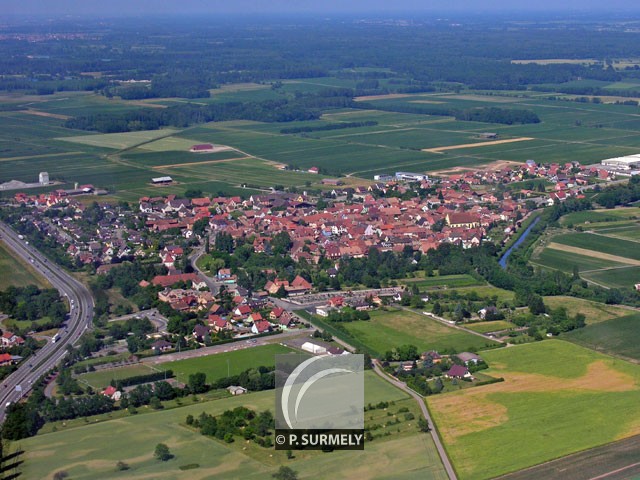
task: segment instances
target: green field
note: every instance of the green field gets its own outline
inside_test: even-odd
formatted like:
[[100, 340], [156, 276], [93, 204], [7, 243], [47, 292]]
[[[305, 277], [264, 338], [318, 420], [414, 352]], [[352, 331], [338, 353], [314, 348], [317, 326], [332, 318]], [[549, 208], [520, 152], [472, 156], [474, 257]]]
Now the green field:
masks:
[[123, 150], [149, 142], [150, 143], [157, 139], [164, 137], [168, 137], [177, 132], [175, 129], [160, 129], [162, 130], [142, 131], [120, 133], [87, 135], [64, 137], [58, 138], [57, 140], [110, 149]]
[[[26, 478], [52, 479], [54, 472], [65, 470], [73, 479], [116, 478], [184, 479], [186, 474], [179, 467], [198, 463], [198, 468], [188, 471], [188, 478], [255, 479], [270, 478], [280, 464], [286, 464], [298, 472], [301, 479], [357, 478], [368, 479], [405, 479], [422, 478], [434, 480], [443, 480], [447, 478], [430, 436], [418, 433], [410, 422], [400, 424], [401, 432], [375, 439], [356, 455], [347, 451], [326, 454], [321, 452], [295, 452], [295, 459], [287, 460], [284, 451], [266, 450], [255, 445], [237, 441], [230, 445], [205, 437], [185, 426], [184, 419], [189, 414], [197, 417], [201, 412], [217, 415], [228, 409], [243, 405], [258, 411], [273, 409], [273, 392], [265, 391], [238, 397], [233, 397], [191, 405], [186, 401], [183, 407], [92, 424], [72, 429], [39, 435], [21, 442], [21, 446], [26, 450], [26, 461], [22, 469]], [[367, 372], [366, 380], [375, 386], [376, 398], [396, 401], [396, 405], [389, 408], [392, 412], [404, 406], [417, 413], [416, 401], [401, 398], [396, 390], [371, 372]], [[154, 446], [160, 442], [166, 443], [176, 458], [166, 462], [159, 462], [152, 457]], [[130, 465], [130, 470], [118, 473], [115, 469], [116, 461], [123, 461]], [[382, 423], [388, 412], [375, 410], [370, 414], [375, 415], [374, 421]]]
[[419, 288], [436, 288], [444, 286], [447, 287], [463, 287], [481, 285], [485, 285], [485, 281], [478, 280], [470, 275], [464, 274], [460, 274], [458, 275], [449, 275], [429, 277], [423, 278], [402, 280], [401, 283], [411, 286], [415, 285]]
[[465, 324], [464, 327], [470, 330], [483, 334], [496, 331], [505, 330], [518, 327], [516, 325], [508, 321], [502, 320], [492, 321], [480, 322]]
[[568, 342], [553, 340], [482, 352], [491, 369], [484, 372], [491, 376], [504, 378], [505, 382], [428, 397], [429, 407], [461, 480], [490, 478], [582, 450], [640, 433], [640, 404], [637, 400], [640, 394], [640, 366], [606, 356]]
[[567, 252], [548, 248], [543, 250], [532, 258], [532, 263], [549, 268], [563, 271], [567, 273], [572, 273], [575, 266], [577, 266], [580, 272], [608, 268], [624, 266], [624, 264], [578, 254], [571, 252]]
[[134, 376], [150, 374], [158, 370], [156, 370], [143, 363], [114, 368], [99, 370], [83, 374], [78, 377], [81, 382], [89, 385], [95, 389], [103, 389], [110, 385], [111, 380], [120, 380]]
[[640, 313], [636, 313], [591, 325], [584, 328], [572, 331], [562, 335], [562, 337], [568, 340], [593, 349], [599, 351], [613, 355], [619, 355], [637, 360], [640, 360]]
[[571, 233], [559, 235], [552, 238], [554, 242], [570, 246], [628, 258], [636, 260], [640, 260], [640, 245], [636, 242], [588, 233]]
[[585, 273], [581, 275], [584, 278], [593, 282], [619, 288], [633, 288], [635, 284], [640, 283], [640, 267], [636, 266], [637, 267], [628, 267]]
[[629, 315], [631, 309], [622, 307], [614, 306], [574, 297], [562, 296], [545, 296], [543, 301], [548, 308], [555, 309], [561, 307], [566, 308], [569, 315], [574, 315], [578, 313], [584, 314], [588, 325], [624, 316]]
[[419, 351], [436, 350], [440, 351], [453, 349], [459, 352], [484, 348], [486, 346], [493, 346], [498, 344], [487, 339], [447, 326], [427, 316], [404, 310], [395, 309], [390, 311], [380, 311], [372, 312], [370, 321], [356, 321], [343, 324], [350, 334], [376, 352], [380, 354], [399, 346], [409, 344], [417, 346]]
[[246, 348], [246, 343], [235, 343], [229, 345], [229, 351], [216, 354], [169, 362], [163, 362], [161, 356], [155, 363], [143, 363], [87, 373], [80, 375], [80, 379], [95, 388], [106, 388], [112, 379], [122, 379], [134, 376], [152, 373], [157, 371], [172, 370], [179, 382], [186, 383], [190, 374], [201, 372], [207, 374], [207, 381], [211, 382], [227, 376], [228, 370], [231, 375], [236, 375], [252, 367], [275, 365], [275, 354], [290, 354], [293, 350], [278, 344], [272, 344]]
[[[228, 371], [232, 375], [237, 375], [250, 368], [261, 366], [275, 366], [275, 355], [291, 353], [293, 350], [278, 344], [272, 344], [246, 348], [246, 344], [238, 343], [229, 344], [229, 351], [212, 355], [170, 362], [156, 363], [154, 367], [160, 369], [171, 369], [181, 382], [186, 382], [190, 374], [201, 372], [207, 374], [207, 381], [211, 382], [227, 376]], [[234, 347], [241, 349], [233, 351]]]
[[3, 290], [10, 286], [22, 287], [29, 285], [35, 285], [41, 287], [50, 287], [49, 283], [42, 277], [40, 276], [32, 266], [15, 257], [11, 251], [7, 249], [4, 242], [0, 241], [0, 290]]
[[[561, 162], [578, 160], [586, 164], [614, 156], [635, 153], [640, 146], [640, 123], [632, 106], [583, 104], [563, 102], [560, 109], [557, 102], [524, 91], [506, 95], [483, 95], [481, 91], [458, 94], [414, 94], [400, 98], [365, 99], [372, 108], [326, 110], [319, 120], [307, 122], [269, 123], [246, 121], [214, 122], [185, 128], [109, 134], [64, 129], [65, 118], [100, 113], [119, 113], [183, 102], [180, 98], [160, 99], [149, 102], [129, 102], [85, 93], [59, 92], [54, 95], [24, 97], [30, 109], [59, 117], [46, 117], [19, 112], [0, 112], [0, 160], [3, 164], [0, 181], [12, 180], [33, 181], [40, 171], [49, 171], [51, 178], [67, 185], [90, 183], [113, 191], [117, 199], [134, 200], [143, 195], [181, 193], [188, 188], [202, 188], [206, 193], [251, 194], [256, 190], [242, 190], [239, 185], [249, 183], [260, 189], [279, 185], [299, 187], [320, 178], [280, 171], [263, 162], [216, 164], [206, 162], [219, 156], [193, 158], [185, 151], [195, 143], [207, 142], [231, 147], [234, 155], [299, 166], [304, 169], [317, 165], [331, 175], [352, 174], [356, 177], [370, 178], [375, 174], [400, 170], [433, 172], [457, 167], [473, 168], [499, 160]], [[493, 106], [530, 109], [539, 115], [541, 123], [526, 125], [505, 125], [458, 121], [452, 117], [417, 113], [409, 114], [376, 109], [423, 105], [426, 110], [436, 107], [457, 109]], [[261, 85], [226, 85], [209, 99], [197, 99], [203, 104], [225, 101], [261, 101], [300, 91], [313, 92], [331, 85], [354, 87], [353, 79], [323, 78], [290, 81], [283, 84], [281, 94]], [[283, 128], [369, 120], [379, 122], [374, 126], [293, 134], [280, 133]], [[477, 133], [494, 131], [503, 139], [526, 137], [533, 139], [515, 143], [484, 145]], [[148, 185], [151, 178], [160, 174], [173, 176], [178, 184], [160, 189]], [[479, 144], [474, 147], [435, 153], [420, 150], [465, 144]], [[594, 213], [600, 220], [619, 214], [599, 211]], [[573, 221], [579, 221], [586, 212], [578, 212]], [[168, 169], [150, 168], [174, 164]]]

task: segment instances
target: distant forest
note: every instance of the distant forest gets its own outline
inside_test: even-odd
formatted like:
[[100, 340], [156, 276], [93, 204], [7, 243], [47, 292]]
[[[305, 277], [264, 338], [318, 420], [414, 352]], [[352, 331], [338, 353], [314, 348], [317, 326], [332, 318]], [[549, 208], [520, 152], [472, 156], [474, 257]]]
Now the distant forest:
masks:
[[[174, 97], [203, 100], [212, 96], [210, 90], [231, 83], [249, 82], [270, 83], [277, 89], [283, 80], [325, 77], [353, 80], [354, 88], [327, 87], [325, 91], [290, 94], [281, 101], [187, 104], [152, 112], [145, 108], [137, 112], [78, 116], [67, 123], [67, 127], [106, 132], [128, 131], [166, 126], [184, 126], [205, 121], [239, 119], [279, 122], [315, 119], [326, 108], [353, 107], [354, 96], [473, 89], [496, 90], [535, 89], [584, 94], [601, 93], [601, 87], [574, 87], [570, 82], [584, 80], [607, 82], [640, 78], [640, 68], [613, 69], [612, 58], [640, 58], [640, 31], [627, 21], [623, 30], [612, 20], [573, 22], [532, 20], [526, 23], [477, 17], [458, 22], [419, 20], [401, 26], [380, 21], [364, 22], [346, 18], [333, 21], [305, 18], [271, 19], [155, 18], [140, 21], [130, 19], [92, 21], [82, 20], [49, 22], [40, 26], [31, 22], [4, 26], [0, 43], [0, 91], [44, 95], [62, 91], [93, 91], [101, 95], [132, 100]], [[532, 112], [522, 111], [509, 113], [498, 109], [444, 112], [432, 108], [433, 114], [454, 115], [457, 119], [503, 123], [529, 123], [538, 121]], [[544, 59], [548, 58], [595, 59], [595, 64], [556, 64], [512, 63], [513, 59]], [[625, 96], [639, 96], [635, 90], [626, 90]]]

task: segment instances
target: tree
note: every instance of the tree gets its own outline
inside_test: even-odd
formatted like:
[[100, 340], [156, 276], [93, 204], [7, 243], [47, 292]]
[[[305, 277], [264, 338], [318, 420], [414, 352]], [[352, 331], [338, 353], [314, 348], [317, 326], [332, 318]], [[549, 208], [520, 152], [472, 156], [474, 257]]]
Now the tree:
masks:
[[158, 443], [160, 444], [157, 444], [154, 451], [154, 455], [157, 459], [163, 461], [167, 461], [174, 457], [173, 456], [170, 452], [170, 451], [167, 445], [162, 443]]
[[298, 476], [297, 472], [290, 468], [286, 466], [281, 466], [277, 472], [271, 475], [275, 480], [297, 480]]
[[188, 378], [188, 385], [192, 393], [203, 393], [207, 391], [208, 387], [206, 384], [206, 373], [198, 372], [194, 374], [190, 374]]
[[128, 468], [130, 468], [128, 464], [122, 461], [118, 461], [116, 465], [116, 470], [119, 471], [125, 471], [130, 469]]
[[422, 432], [427, 433], [431, 431], [431, 427], [430, 427], [428, 422], [424, 417], [420, 417], [418, 420], [418, 429]]

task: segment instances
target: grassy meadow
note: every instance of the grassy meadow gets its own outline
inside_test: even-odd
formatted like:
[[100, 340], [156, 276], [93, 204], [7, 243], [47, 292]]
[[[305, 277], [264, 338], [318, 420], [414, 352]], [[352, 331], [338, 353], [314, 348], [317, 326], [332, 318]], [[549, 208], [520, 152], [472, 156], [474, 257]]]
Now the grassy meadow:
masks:
[[495, 342], [446, 325], [427, 316], [400, 309], [391, 309], [387, 311], [377, 311], [371, 312], [371, 319], [367, 321], [356, 321], [343, 324], [350, 334], [376, 352], [380, 354], [399, 346], [409, 344], [417, 346], [419, 351], [436, 350], [440, 351], [453, 349], [459, 352], [474, 349], [481, 349], [487, 346], [496, 346]]
[[631, 313], [627, 310], [627, 315], [590, 325], [584, 328], [572, 331], [561, 336], [567, 340], [582, 345], [591, 349], [612, 355], [618, 355], [640, 361], [640, 313]]
[[[405, 407], [417, 417], [418, 407], [415, 401], [372, 373], [368, 371], [365, 375], [365, 401], [373, 403], [383, 400], [394, 402], [387, 410], [374, 410], [367, 413], [366, 423], [384, 423], [397, 414], [402, 420], [388, 436], [375, 436], [362, 452], [294, 452], [294, 458], [287, 461], [286, 452], [263, 448], [237, 439], [233, 444], [228, 444], [203, 436], [185, 425], [185, 417], [190, 414], [197, 417], [202, 411], [216, 415], [240, 405], [259, 411], [273, 408], [274, 397], [272, 390], [193, 404], [186, 398], [180, 408], [134, 415], [95, 423], [91, 419], [84, 425], [64, 430], [39, 435], [21, 442], [27, 453], [23, 471], [27, 478], [51, 479], [56, 472], [65, 471], [74, 479], [113, 478], [141, 479], [145, 478], [172, 479], [185, 478], [185, 471], [179, 467], [191, 466], [187, 477], [197, 479], [213, 478], [230, 479], [240, 478], [259, 479], [270, 477], [282, 463], [297, 471], [301, 479], [333, 478], [400, 479], [422, 478], [443, 480], [447, 478], [430, 436], [418, 432], [414, 421], [406, 421], [398, 410]], [[153, 459], [153, 447], [160, 442], [166, 443], [175, 457], [166, 463]], [[119, 473], [115, 468], [118, 461], [125, 461], [131, 468]]]
[[[291, 353], [292, 349], [277, 344], [273, 344], [244, 348], [245, 344], [229, 344], [229, 351], [210, 355], [168, 362], [159, 357], [154, 363], [142, 363], [86, 373], [79, 376], [80, 380], [89, 384], [94, 388], [104, 388], [109, 385], [112, 379], [123, 379], [129, 377], [167, 370], [171, 370], [180, 382], [186, 383], [190, 374], [201, 372], [207, 374], [207, 382], [211, 382], [227, 376], [228, 371], [232, 375], [237, 375], [251, 367], [275, 365], [275, 355]], [[238, 345], [243, 348], [236, 350]]]
[[640, 393], [640, 366], [606, 356], [562, 340], [553, 340], [482, 352], [490, 367], [485, 374], [506, 379], [501, 383], [429, 397], [428, 404], [461, 480], [490, 478], [582, 450], [640, 433], [640, 403], [636, 401]]
[[3, 290], [10, 286], [23, 287], [29, 285], [35, 285], [39, 287], [50, 287], [48, 281], [44, 278], [29, 264], [14, 256], [12, 251], [7, 248], [1, 240], [0, 242], [0, 290]]

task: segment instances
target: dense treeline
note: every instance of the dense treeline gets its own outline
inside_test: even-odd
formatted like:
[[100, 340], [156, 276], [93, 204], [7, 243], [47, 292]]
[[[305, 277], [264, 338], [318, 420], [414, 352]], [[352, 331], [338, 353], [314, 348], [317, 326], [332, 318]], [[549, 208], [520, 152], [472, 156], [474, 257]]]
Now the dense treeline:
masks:
[[164, 109], [143, 109], [128, 112], [99, 114], [75, 117], [66, 121], [64, 125], [68, 128], [111, 133], [144, 130], [153, 130], [170, 126], [184, 128], [194, 124], [215, 121], [240, 120], [248, 120], [266, 122], [287, 122], [294, 121], [315, 120], [320, 117], [320, 108], [342, 107], [350, 105], [350, 100], [343, 97], [318, 97], [317, 101], [271, 100], [260, 102], [230, 102], [207, 105], [186, 104], [174, 106]]
[[202, 435], [214, 437], [229, 443], [234, 442], [234, 436], [242, 436], [245, 441], [253, 440], [260, 445], [267, 448], [272, 447], [272, 441], [270, 437], [275, 426], [273, 414], [269, 410], [257, 413], [250, 409], [241, 406], [231, 410], [227, 410], [218, 416], [214, 416], [204, 413], [195, 418], [191, 415], [186, 416], [186, 424], [194, 427], [199, 430]]
[[640, 200], [640, 176], [633, 176], [627, 184], [613, 186], [606, 188], [595, 197], [595, 201], [604, 207], [608, 208], [612, 208], [618, 205], [627, 205], [630, 203]]
[[529, 110], [500, 108], [494, 107], [473, 108], [461, 110], [417, 104], [373, 104], [362, 102], [356, 102], [356, 108], [369, 109], [375, 109], [383, 111], [440, 116], [452, 116], [461, 121], [469, 121], [504, 124], [522, 124], [539, 123], [540, 119], [535, 113]]
[[66, 306], [62, 300], [58, 291], [54, 289], [40, 289], [33, 285], [23, 287], [10, 286], [5, 290], [0, 292], [0, 311], [8, 315], [16, 320], [29, 320], [34, 321], [44, 317], [48, 317], [52, 328], [57, 327], [64, 322], [67, 312]]
[[374, 126], [378, 125], [378, 121], [364, 121], [362, 122], [355, 122], [333, 123], [324, 125], [309, 127], [297, 127], [281, 129], [279, 133], [286, 134], [308, 133], [316, 131], [327, 131], [332, 130], [354, 128]]
[[[511, 59], [562, 58], [638, 58], [638, 32], [609, 28], [595, 28], [608, 20], [601, 18], [592, 24], [587, 21], [577, 28], [574, 21], [569, 29], [563, 22], [518, 24], [516, 28], [507, 20], [477, 16], [460, 27], [418, 18], [413, 25], [400, 28], [388, 25], [344, 22], [300, 18], [273, 26], [263, 17], [231, 21], [220, 18], [156, 18], [143, 23], [125, 19], [96, 23], [89, 20], [47, 22], [44, 26], [7, 27], [3, 32], [6, 37], [0, 46], [0, 67], [8, 90], [22, 87], [27, 91], [37, 90], [40, 83], [54, 90], [71, 81], [93, 82], [92, 89], [100, 88], [102, 82], [113, 82], [105, 91], [146, 99], [149, 95], [207, 97], [209, 89], [224, 83], [258, 82], [282, 79], [323, 77], [335, 71], [358, 81], [357, 91], [365, 94], [383, 89], [410, 88], [435, 82], [459, 82], [474, 88], [512, 89], [534, 84], [565, 82], [579, 78], [613, 81], [622, 75], [598, 63], [594, 65], [566, 64], [546, 65], [511, 63]], [[150, 87], [121, 88], [115, 80], [151, 80]], [[400, 78], [404, 84], [375, 84], [376, 79]], [[27, 33], [35, 33], [41, 36], [38, 42], [29, 42]], [[376, 70], [358, 70], [357, 67], [369, 67]]]

